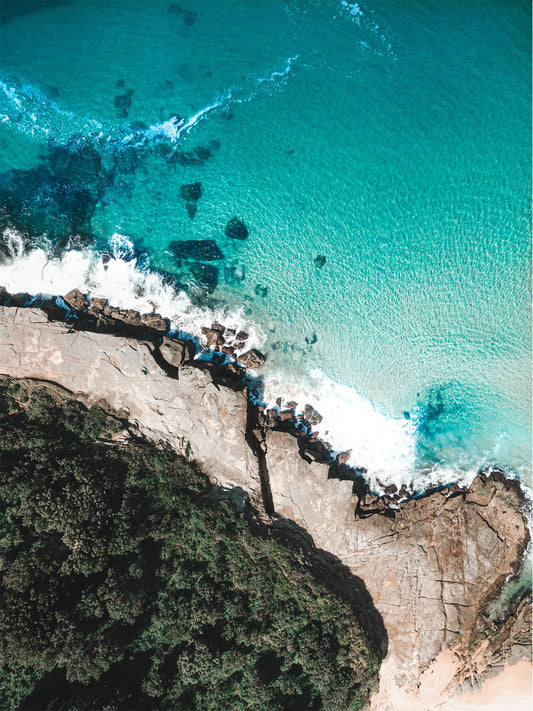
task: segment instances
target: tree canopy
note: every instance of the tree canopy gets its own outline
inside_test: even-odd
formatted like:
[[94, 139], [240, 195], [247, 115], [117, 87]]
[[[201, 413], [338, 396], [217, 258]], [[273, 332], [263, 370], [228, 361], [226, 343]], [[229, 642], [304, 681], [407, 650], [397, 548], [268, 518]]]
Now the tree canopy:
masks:
[[210, 483], [197, 467], [164, 448], [136, 437], [119, 437], [125, 425], [96, 406], [90, 408], [46, 385], [0, 378], [0, 707], [13, 711], [162, 710], [237, 711], [355, 710], [363, 706], [376, 679], [379, 661], [348, 603], [328, 590], [294, 552], [264, 530], [260, 536], [228, 502], [210, 496]]

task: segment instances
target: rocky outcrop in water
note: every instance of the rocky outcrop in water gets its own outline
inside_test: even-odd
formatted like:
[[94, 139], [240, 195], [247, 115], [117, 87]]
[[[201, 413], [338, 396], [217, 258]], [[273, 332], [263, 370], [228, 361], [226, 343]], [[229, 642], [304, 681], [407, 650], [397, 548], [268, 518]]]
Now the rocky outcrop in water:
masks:
[[[384, 658], [380, 688], [371, 708], [385, 710], [440, 708], [461, 683], [502, 664], [530, 657], [530, 619], [523, 601], [501, 622], [492, 620], [489, 608], [508, 576], [517, 572], [529, 538], [519, 486], [498, 472], [481, 473], [467, 490], [451, 487], [392, 506], [391, 498], [373, 497], [342, 474], [341, 464], [332, 461], [328, 448], [313, 436], [299, 433], [293, 409], [263, 411], [250, 405], [242, 370], [194, 360], [190, 346], [164, 336], [165, 320], [155, 314], [129, 314], [92, 299], [86, 323], [125, 318], [126, 328], [136, 326], [137, 338], [128, 337], [122, 332], [83, 331], [57, 320], [59, 310], [0, 306], [0, 373], [19, 378], [34, 378], [59, 383], [87, 403], [104, 402], [151, 439], [168, 441], [177, 451], [196, 461], [217, 485], [231, 489], [235, 499], [249, 499], [260, 513], [290, 531], [305, 531], [317, 547], [330, 552], [364, 583], [384, 624], [379, 636]], [[432, 705], [423, 705], [422, 690], [432, 678]], [[446, 673], [434, 674], [444, 656], [450, 655]], [[224, 332], [214, 326], [209, 330], [221, 336]]]

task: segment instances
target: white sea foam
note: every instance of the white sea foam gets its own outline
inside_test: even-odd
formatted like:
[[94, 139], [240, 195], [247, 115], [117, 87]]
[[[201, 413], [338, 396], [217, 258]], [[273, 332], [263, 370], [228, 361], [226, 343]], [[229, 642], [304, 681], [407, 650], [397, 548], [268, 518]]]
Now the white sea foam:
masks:
[[86, 138], [92, 137], [101, 146], [119, 144], [133, 144], [162, 137], [173, 143], [177, 143], [202, 121], [217, 111], [229, 108], [232, 103], [244, 103], [250, 101], [269, 86], [283, 86], [291, 72], [298, 55], [283, 60], [273, 69], [267, 71], [263, 74], [252, 74], [245, 78], [241, 84], [233, 86], [221, 93], [207, 105], [199, 109], [187, 118], [170, 117], [168, 120], [155, 123], [143, 132], [133, 131], [127, 126], [118, 127], [111, 124], [105, 125], [93, 119], [77, 114], [66, 109], [39, 88], [16, 79], [4, 77], [0, 82], [0, 121], [23, 133], [44, 138], [51, 136], [58, 142], [67, 141], [75, 134], [80, 134]]
[[367, 478], [373, 489], [377, 490], [390, 483], [411, 485], [415, 470], [416, 448], [416, 423], [411, 420], [391, 418], [378, 411], [368, 399], [360, 395], [354, 387], [337, 382], [328, 376], [320, 369], [315, 369], [307, 373], [305, 386], [288, 379], [282, 372], [271, 376], [265, 384], [264, 398], [271, 407], [281, 392], [286, 400], [297, 402], [296, 412], [303, 412], [306, 404], [311, 404], [324, 419], [312, 429], [324, 440], [329, 442], [335, 451], [351, 450], [349, 466], [367, 468]]
[[[132, 243], [127, 236], [116, 233], [108, 240], [114, 256], [106, 262], [90, 250], [68, 250], [59, 258], [52, 258], [41, 248], [24, 251], [22, 239], [13, 229], [4, 232], [4, 240], [9, 244], [12, 256], [10, 263], [0, 266], [0, 282], [10, 293], [27, 292], [31, 294], [61, 295], [76, 287], [93, 296], [105, 297], [116, 307], [137, 309], [142, 312], [156, 310], [171, 320], [173, 330], [200, 337], [202, 327], [216, 320], [236, 330], [245, 329], [251, 334], [246, 347], [261, 347], [265, 340], [263, 331], [244, 317], [242, 310], [215, 309], [211, 310], [195, 305], [184, 292], [178, 293], [156, 273], [138, 267]], [[302, 413], [306, 404], [311, 404], [323, 417], [321, 423], [314, 428], [321, 438], [329, 442], [334, 450], [351, 450], [349, 464], [355, 467], [364, 467], [367, 471], [366, 477], [374, 491], [379, 491], [390, 483], [416, 488], [416, 451], [417, 429], [416, 421], [389, 417], [378, 411], [370, 401], [359, 394], [355, 388], [336, 382], [319, 369], [312, 370], [301, 383], [283, 373], [269, 371], [266, 366], [263, 399], [266, 404], [272, 405], [280, 394], [288, 401], [297, 401], [296, 410]], [[451, 481], [468, 484], [477, 471], [465, 471], [461, 476], [452, 468], [437, 467], [428, 472], [424, 479], [424, 486]]]
[[[391, 41], [378, 22], [374, 19], [373, 12], [368, 9], [363, 10], [360, 4], [356, 3], [351, 3], [346, 0], [341, 0], [340, 7], [342, 13], [353, 21], [360, 27], [374, 35], [378, 41], [378, 46], [373, 50], [382, 56], [385, 54], [392, 60], [396, 60], [396, 54], [393, 48]], [[368, 43], [359, 43], [368, 49]]]
[[[389, 484], [422, 490], [432, 485], [454, 482], [468, 486], [481, 466], [494, 462], [493, 456], [482, 462], [473, 463], [437, 464], [422, 473], [417, 466], [417, 443], [420, 412], [412, 411], [410, 419], [390, 417], [381, 412], [352, 386], [336, 382], [319, 368], [297, 377], [269, 369], [268, 360], [260, 375], [264, 378], [264, 389], [260, 397], [267, 406], [275, 406], [276, 398], [281, 395], [285, 402], [296, 401], [296, 412], [302, 412], [308, 403], [322, 415], [322, 421], [313, 428], [323, 440], [329, 442], [334, 451], [352, 450], [348, 462], [351, 466], [366, 469], [365, 477], [373, 490], [379, 492]], [[148, 312], [155, 310], [171, 320], [172, 329], [182, 334], [201, 338], [201, 328], [217, 321], [237, 330], [245, 329], [250, 335], [246, 347], [262, 348], [267, 338], [260, 327], [245, 317], [242, 309], [215, 308], [209, 309], [194, 304], [186, 293], [178, 292], [157, 273], [140, 267], [134, 256], [134, 245], [127, 236], [116, 233], [108, 240], [113, 256], [107, 261], [91, 250], [68, 250], [59, 258], [50, 257], [42, 247], [25, 251], [21, 237], [13, 230], [5, 230], [4, 242], [9, 245], [12, 258], [0, 267], [0, 282], [10, 293], [25, 292], [34, 295], [63, 295], [75, 287], [93, 296], [105, 297], [114, 306]]]
[[275, 69], [262, 75], [250, 75], [243, 80], [242, 84], [230, 87], [227, 91], [217, 96], [211, 103], [197, 111], [187, 119], [180, 118], [173, 116], [166, 121], [154, 124], [146, 130], [145, 137], [150, 140], [158, 136], [163, 136], [173, 143], [177, 142], [201, 121], [218, 110], [228, 109], [232, 104], [248, 102], [255, 98], [262, 89], [272, 84], [283, 86], [291, 72], [294, 62], [298, 59], [298, 55], [285, 59], [280, 69]]
[[78, 115], [63, 108], [55, 101], [37, 87], [17, 81], [11, 78], [0, 79], [0, 115], [2, 122], [21, 132], [46, 138], [52, 134], [57, 141], [67, 140], [76, 132], [93, 133], [102, 127], [101, 123], [93, 119]]
[[114, 306], [148, 312], [155, 310], [171, 320], [171, 329], [200, 338], [202, 326], [209, 326], [214, 321], [223, 322], [226, 326], [237, 330], [246, 329], [249, 334], [247, 346], [260, 348], [265, 338], [260, 328], [246, 321], [242, 309], [231, 309], [220, 307], [209, 309], [194, 304], [186, 293], [177, 291], [156, 272], [140, 268], [133, 254], [133, 245], [127, 236], [116, 233], [108, 241], [114, 255], [108, 262], [89, 249], [83, 251], [68, 250], [59, 258], [50, 257], [42, 247], [24, 251], [21, 237], [14, 230], [7, 230], [4, 234], [4, 239], [10, 246], [12, 258], [9, 262], [0, 266], [0, 284], [12, 293], [25, 292], [34, 295], [63, 295], [75, 287], [94, 296], [106, 298]]

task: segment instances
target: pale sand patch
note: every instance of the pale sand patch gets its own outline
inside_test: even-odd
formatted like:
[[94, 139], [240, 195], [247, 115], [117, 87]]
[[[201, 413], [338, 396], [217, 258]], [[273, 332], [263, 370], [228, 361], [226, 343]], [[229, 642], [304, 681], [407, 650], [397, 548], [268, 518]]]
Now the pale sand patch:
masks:
[[479, 690], [467, 693], [449, 700], [444, 707], [448, 711], [531, 711], [533, 698], [533, 667], [531, 663], [524, 660], [512, 666], [506, 667], [501, 674], [484, 682]]
[[392, 659], [386, 660], [382, 667], [379, 692], [373, 696], [370, 707], [371, 711], [532, 711], [533, 689], [532, 691], [533, 669], [531, 662], [523, 661], [505, 668], [501, 674], [484, 682], [479, 690], [450, 696], [449, 687], [460, 665], [456, 656], [449, 650], [440, 653], [436, 659], [421, 677], [418, 689], [397, 686], [397, 682], [399, 670]]

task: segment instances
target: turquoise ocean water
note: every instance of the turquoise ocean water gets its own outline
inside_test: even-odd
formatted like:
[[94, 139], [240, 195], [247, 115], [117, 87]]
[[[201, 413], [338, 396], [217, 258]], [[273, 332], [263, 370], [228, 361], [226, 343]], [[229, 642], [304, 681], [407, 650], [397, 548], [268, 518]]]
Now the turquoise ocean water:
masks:
[[[12, 290], [60, 294], [77, 285], [120, 304], [143, 309], [153, 302], [179, 329], [196, 334], [215, 317], [246, 330], [266, 354], [263, 401], [279, 397], [314, 406], [324, 417], [318, 431], [337, 449], [352, 449], [350, 464], [366, 468], [372, 486], [469, 480], [482, 465], [499, 464], [528, 482], [531, 475], [531, 27], [529, 3], [516, 1], [384, 0], [356, 3], [334, 0], [181, 0], [64, 0], [35, 2], [2, 0], [0, 27], [0, 190], [4, 247], [0, 247], [0, 282]], [[186, 240], [214, 240], [225, 258], [194, 267], [197, 256], [184, 254]], [[249, 227], [245, 241], [226, 237], [224, 227], [234, 215]], [[201, 182], [201, 196], [191, 219], [181, 188]]]

